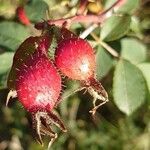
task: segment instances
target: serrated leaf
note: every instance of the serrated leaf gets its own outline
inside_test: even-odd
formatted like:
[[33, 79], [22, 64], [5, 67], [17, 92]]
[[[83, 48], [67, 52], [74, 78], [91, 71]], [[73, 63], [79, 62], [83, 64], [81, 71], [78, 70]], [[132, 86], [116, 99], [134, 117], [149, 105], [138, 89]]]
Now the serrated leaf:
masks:
[[150, 93], [150, 63], [141, 63], [143, 64], [139, 64], [138, 66], [142, 72], [144, 76], [149, 90], [149, 95]]
[[35, 22], [40, 21], [45, 18], [46, 12], [47, 9], [48, 11], [48, 7], [47, 3], [46, 3], [42, 0], [33, 0], [29, 2], [28, 5], [25, 6], [25, 10], [27, 15], [31, 21]]
[[121, 40], [121, 56], [126, 59], [136, 64], [142, 62], [146, 60], [146, 49], [145, 45], [144, 45], [139, 41], [135, 39], [131, 38], [125, 38]]
[[115, 0], [106, 0], [104, 1], [103, 2], [104, 8], [107, 9], [111, 6], [117, 1]]
[[134, 12], [140, 5], [139, 4], [140, 1], [138, 0], [127, 0], [127, 1], [123, 6], [118, 9], [118, 12], [127, 13], [129, 14], [130, 12], [130, 14]]
[[6, 83], [7, 77], [7, 73], [3, 73], [5, 74], [0, 74], [0, 89], [6, 88]]
[[113, 91], [114, 101], [117, 106], [120, 110], [128, 115], [132, 114], [133, 112], [143, 104], [146, 96], [146, 85], [142, 72], [134, 65], [129, 62], [129, 61], [121, 59], [118, 63], [116, 67], [114, 76], [113, 85]]
[[96, 63], [97, 69], [96, 67], [97, 71], [96, 70], [98, 79], [101, 79], [103, 77], [109, 72], [113, 65], [113, 60], [109, 54], [107, 53], [105, 49], [103, 49], [100, 45], [97, 49], [96, 58]]
[[[135, 13], [133, 12], [138, 8], [139, 4], [140, 1], [138, 0], [126, 0], [124, 4], [117, 10], [117, 12], [121, 12], [127, 14]], [[107, 9], [111, 6], [117, 1], [115, 0], [105, 0], [104, 3], [104, 8]]]
[[130, 16], [126, 15], [116, 15], [112, 16], [106, 20], [106, 23], [105, 21], [101, 29], [101, 33], [100, 35], [102, 40], [108, 41], [112, 41], [120, 38], [126, 34], [130, 26], [131, 18]]
[[1, 54], [0, 55], [0, 88], [2, 88], [6, 87], [6, 80], [8, 71], [10, 68], [12, 64], [13, 57], [14, 53], [12, 52], [5, 52]]
[[6, 19], [13, 19], [15, 14], [16, 6], [17, 4], [18, 6], [18, 1], [16, 0], [12, 3], [12, 1], [10, 0], [0, 0], [0, 16]]
[[48, 50], [48, 57], [52, 59], [54, 59], [56, 47], [57, 47], [57, 41], [55, 37], [56, 36], [53, 36], [51, 44]]
[[6, 22], [1, 22], [0, 25], [0, 47], [3, 47], [10, 50], [15, 51], [22, 41], [29, 36], [29, 30], [27, 28], [20, 24], [14, 22], [10, 22], [4, 21]]
[[141, 30], [140, 23], [141, 23], [138, 17], [134, 16], [132, 16], [131, 21], [130, 30], [134, 32], [139, 36], [140, 35], [141, 37]]
[[0, 55], [0, 74], [3, 74], [7, 72], [10, 67], [11, 67], [14, 53], [10, 52], [5, 52], [1, 54]]

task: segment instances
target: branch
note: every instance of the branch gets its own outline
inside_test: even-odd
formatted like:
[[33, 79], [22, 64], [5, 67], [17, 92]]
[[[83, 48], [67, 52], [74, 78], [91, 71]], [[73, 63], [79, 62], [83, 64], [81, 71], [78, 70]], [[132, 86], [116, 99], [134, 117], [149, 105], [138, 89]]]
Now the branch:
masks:
[[[104, 15], [78, 15], [76, 16], [65, 18], [60, 19], [56, 20], [50, 20], [46, 21], [47, 24], [49, 25], [53, 25], [60, 26], [60, 27], [64, 25], [65, 24], [69, 25], [70, 26], [71, 24], [80, 22], [81, 24], [81, 22], [84, 23], [94, 23], [92, 22], [96, 23], [100, 23], [103, 22], [104, 18]], [[35, 28], [40, 30], [43, 29], [46, 24], [45, 25], [45, 20], [44, 22], [42, 22], [35, 24]]]
[[79, 37], [83, 39], [85, 39], [94, 29], [98, 27], [98, 25], [97, 24], [93, 24], [87, 28], [81, 33]]
[[97, 44], [98, 43], [103, 47], [113, 56], [117, 58], [119, 57], [119, 54], [115, 51], [117, 50], [115, 50], [106, 43], [104, 42], [93, 33], [91, 33], [91, 35], [95, 40], [96, 42], [97, 40]]
[[42, 22], [35, 24], [35, 28], [39, 30], [44, 29], [47, 24], [49, 25], [53, 25], [60, 26], [60, 27], [64, 25], [69, 26], [74, 23], [79, 23], [77, 22], [84, 23], [97, 23], [95, 24], [102, 23], [107, 17], [108, 19], [108, 15], [109, 17], [111, 12], [112, 14], [112, 10], [116, 9], [122, 6], [127, 0], [117, 0], [112, 6], [100, 14], [98, 15], [78, 15], [66, 18], [63, 18], [55, 20], [50, 20]]
[[117, 10], [126, 3], [127, 0], [117, 0], [113, 5], [108, 8], [108, 9], [101, 13], [101, 14], [105, 13], [104, 14], [108, 13], [113, 10]]
[[[104, 17], [104, 20], [111, 16], [113, 12], [113, 10], [116, 10], [126, 3], [127, 0], [117, 0], [113, 5], [106, 10], [104, 11], [100, 14], [98, 14]], [[93, 24], [86, 29], [86, 30], [81, 33], [83, 34], [80, 34], [80, 37], [84, 39], [85, 38], [93, 31], [94, 31], [95, 28], [98, 27], [98, 24], [95, 23]]]

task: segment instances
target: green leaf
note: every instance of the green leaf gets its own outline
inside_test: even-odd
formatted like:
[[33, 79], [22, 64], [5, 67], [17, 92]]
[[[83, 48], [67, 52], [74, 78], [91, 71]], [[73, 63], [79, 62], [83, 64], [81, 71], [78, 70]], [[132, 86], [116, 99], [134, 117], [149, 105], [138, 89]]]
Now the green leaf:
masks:
[[[134, 13], [135, 10], [140, 6], [139, 3], [141, 1], [137, 0], [126, 0], [126, 1], [123, 6], [118, 9], [117, 12], [120, 12], [128, 14]], [[111, 6], [117, 1], [115, 0], [105, 0], [104, 3], [104, 8], [107, 9]]]
[[3, 47], [13, 51], [15, 51], [22, 41], [29, 36], [29, 30], [27, 28], [20, 24], [14, 22], [10, 22], [4, 21], [6, 22], [1, 22], [0, 25], [0, 47]]
[[137, 67], [126, 60], [120, 60], [117, 65], [115, 71], [113, 85], [113, 91], [114, 101], [120, 110], [128, 115], [132, 114], [132, 112], [133, 112], [143, 104], [146, 96], [146, 84], [142, 73]]
[[46, 12], [47, 9], [48, 11], [48, 7], [47, 3], [46, 3], [42, 0], [33, 0], [29, 2], [28, 5], [25, 6], [25, 8], [27, 15], [31, 21], [35, 22], [40, 21], [45, 18]]
[[[132, 16], [131, 21], [130, 30], [137, 34], [137, 37], [141, 32], [140, 21], [138, 17], [134, 16]], [[140, 36], [141, 36], [141, 35], [140, 34]]]
[[135, 10], [140, 6], [139, 3], [141, 1], [137, 0], [127, 0], [127, 1], [123, 6], [118, 9], [118, 12], [129, 13], [127, 14], [131, 13], [129, 14], [134, 13]]
[[141, 24], [140, 25], [143, 30], [149, 30], [150, 26], [150, 20], [148, 15], [147, 17], [146, 17], [140, 22]]
[[49, 58], [54, 59], [55, 56], [55, 52], [57, 45], [58, 44], [56, 39], [54, 35], [50, 46], [48, 50], [48, 54]]
[[14, 53], [12, 52], [6, 52], [1, 54], [0, 55], [0, 88], [2, 88], [6, 87], [6, 81], [8, 72], [12, 64], [13, 57]]
[[107, 9], [113, 5], [116, 1], [117, 0], [104, 0], [106, 1], [102, 1], [105, 9]]
[[142, 62], [146, 60], [146, 49], [145, 45], [144, 45], [139, 41], [135, 39], [131, 38], [125, 38], [121, 40], [121, 56], [126, 59], [136, 64]]
[[0, 89], [6, 88], [7, 87], [6, 83], [7, 77], [7, 73], [3, 73], [5, 74], [0, 74]]
[[131, 17], [127, 15], [116, 15], [112, 16], [106, 20], [106, 23], [105, 21], [101, 29], [101, 35], [100, 35], [102, 40], [108, 41], [112, 41], [120, 38], [126, 34], [129, 29], [131, 20]]
[[142, 72], [144, 76], [149, 90], [149, 95], [150, 93], [150, 63], [141, 63], [143, 64], [139, 64], [138, 66]]
[[107, 53], [105, 49], [104, 49], [100, 46], [99, 45], [97, 51], [96, 55], [96, 59], [97, 71], [97, 75], [98, 79], [100, 79], [106, 75], [107, 75], [108, 71], [109, 72], [113, 65], [113, 60], [109, 54]]
[[7, 72], [10, 67], [11, 67], [14, 53], [10, 52], [6, 52], [1, 54], [0, 55], [0, 74], [3, 74]]

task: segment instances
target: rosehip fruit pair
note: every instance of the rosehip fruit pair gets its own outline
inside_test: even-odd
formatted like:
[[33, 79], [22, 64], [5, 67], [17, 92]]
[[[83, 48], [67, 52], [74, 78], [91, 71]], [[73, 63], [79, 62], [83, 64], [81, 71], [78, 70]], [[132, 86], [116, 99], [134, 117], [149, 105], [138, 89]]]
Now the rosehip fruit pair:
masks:
[[[66, 132], [66, 129], [63, 123], [53, 112], [54, 108], [59, 104], [60, 100], [61, 86], [61, 77], [58, 72], [58, 69], [65, 76], [71, 79], [81, 81], [84, 89], [85, 87], [94, 98], [93, 102], [94, 108], [90, 112], [94, 115], [97, 109], [102, 105], [108, 101], [108, 97], [106, 92], [101, 84], [95, 79], [95, 75], [96, 65], [94, 52], [92, 48], [88, 43], [88, 42], [75, 36], [72, 32], [62, 28], [60, 31], [60, 37], [54, 34], [57, 40], [58, 44], [55, 53], [54, 64], [48, 56], [48, 50], [51, 44], [53, 33], [51, 36], [48, 31], [47, 33], [39, 37], [31, 37], [26, 40], [22, 43], [18, 49], [15, 54], [13, 63], [12, 68], [9, 75], [8, 82], [8, 87], [11, 89], [8, 95], [7, 104], [10, 97], [18, 97], [20, 102], [24, 107], [27, 110], [32, 114], [32, 118], [33, 126], [37, 134], [38, 140], [42, 145], [42, 140], [41, 135], [48, 135], [51, 137], [50, 146], [57, 136], [57, 134], [50, 128], [53, 124], [60, 128], [62, 131]], [[98, 99], [103, 102], [96, 106], [96, 100]]]

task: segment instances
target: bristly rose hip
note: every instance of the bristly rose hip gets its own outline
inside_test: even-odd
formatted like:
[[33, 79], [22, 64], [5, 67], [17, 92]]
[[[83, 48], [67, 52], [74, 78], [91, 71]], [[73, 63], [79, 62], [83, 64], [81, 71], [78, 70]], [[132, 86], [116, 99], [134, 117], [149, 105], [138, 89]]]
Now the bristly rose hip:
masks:
[[[63, 123], [58, 116], [53, 113], [54, 109], [60, 101], [61, 85], [61, 77], [58, 73], [56, 68], [51, 60], [47, 55], [47, 50], [50, 44], [51, 38], [47, 35], [39, 37], [31, 37], [27, 39], [22, 43], [18, 49], [15, 54], [10, 76], [14, 75], [13, 79], [9, 77], [8, 80], [12, 79], [12, 82], [8, 81], [9, 88], [11, 89], [8, 97], [14, 97], [18, 97], [19, 101], [24, 107], [32, 116], [32, 120], [33, 128], [37, 136], [39, 142], [42, 144], [42, 139], [41, 135], [47, 135], [51, 137], [50, 145], [57, 137], [57, 133], [53, 132], [51, 128], [52, 125], [56, 125], [58, 127], [64, 132], [66, 132], [66, 129]], [[49, 42], [47, 41], [49, 38]]]
[[[107, 93], [101, 84], [96, 78], [96, 63], [94, 51], [93, 49], [87, 41], [83, 39], [74, 37], [72, 38], [70, 38], [62, 40], [58, 45], [58, 46], [55, 52], [55, 63], [58, 69], [66, 76], [74, 80], [78, 80], [82, 82], [84, 85], [84, 86], [94, 98], [93, 103], [94, 107], [90, 112], [94, 115], [97, 109], [102, 105], [108, 101], [108, 97]], [[96, 100], [98, 99], [102, 101], [103, 102], [96, 106]]]

